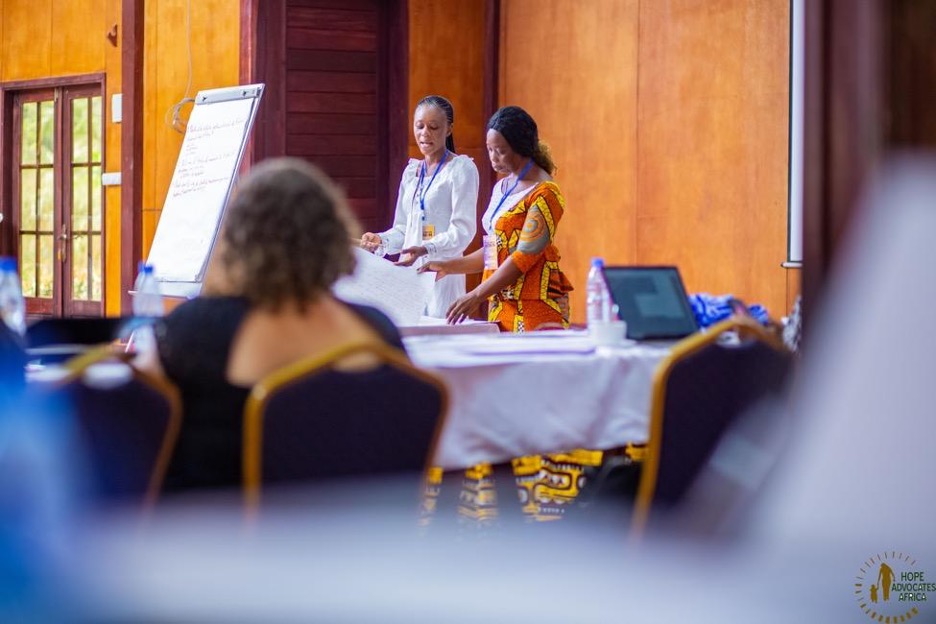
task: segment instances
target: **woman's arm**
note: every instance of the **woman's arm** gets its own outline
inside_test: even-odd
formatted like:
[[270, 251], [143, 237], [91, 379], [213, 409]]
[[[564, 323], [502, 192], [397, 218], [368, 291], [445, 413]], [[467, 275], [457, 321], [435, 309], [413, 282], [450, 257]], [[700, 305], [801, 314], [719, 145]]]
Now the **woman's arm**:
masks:
[[418, 273], [430, 272], [434, 272], [438, 273], [438, 278], [451, 274], [465, 274], [478, 273], [484, 270], [483, 247], [467, 255], [446, 260], [434, 260], [427, 263], [418, 269]]
[[564, 212], [564, 199], [557, 193], [554, 185], [546, 185], [541, 189], [534, 190], [530, 197], [530, 205], [527, 211], [516, 249], [511, 253], [510, 258], [521, 272], [525, 273], [538, 263], [547, 248], [554, 239], [557, 226]]
[[475, 313], [483, 301], [503, 289], [512, 285], [538, 262], [555, 235], [555, 228], [564, 211], [564, 201], [556, 191], [554, 185], [547, 185], [542, 189], [533, 191], [530, 197], [531, 204], [527, 211], [517, 247], [514, 251], [489, 278], [476, 288], [454, 302], [447, 313], [448, 323], [459, 323]]
[[469, 318], [476, 313], [482, 303], [491, 296], [515, 283], [521, 277], [523, 273], [509, 256], [504, 263], [486, 280], [477, 287], [455, 301], [450, 307], [446, 315], [447, 321], [451, 324], [459, 323]]
[[[386, 243], [386, 253], [391, 254], [399, 253], [403, 245], [411, 204], [405, 201], [405, 197], [408, 193], [407, 179], [415, 176], [416, 161], [411, 161], [404, 170], [399, 186], [393, 224], [391, 228], [379, 234], [380, 238]], [[373, 243], [373, 233], [368, 232], [361, 237], [367, 251], [373, 251], [379, 243]]]

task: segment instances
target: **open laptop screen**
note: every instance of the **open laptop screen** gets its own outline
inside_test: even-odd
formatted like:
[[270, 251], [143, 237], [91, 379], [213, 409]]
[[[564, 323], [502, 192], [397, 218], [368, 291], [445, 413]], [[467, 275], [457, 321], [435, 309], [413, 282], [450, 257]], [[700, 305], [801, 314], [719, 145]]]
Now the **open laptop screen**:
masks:
[[688, 301], [684, 286], [677, 268], [672, 266], [606, 266], [604, 272], [613, 299], [619, 308], [619, 315], [627, 324], [627, 337], [637, 339], [673, 339], [685, 337], [698, 329], [696, 320]]

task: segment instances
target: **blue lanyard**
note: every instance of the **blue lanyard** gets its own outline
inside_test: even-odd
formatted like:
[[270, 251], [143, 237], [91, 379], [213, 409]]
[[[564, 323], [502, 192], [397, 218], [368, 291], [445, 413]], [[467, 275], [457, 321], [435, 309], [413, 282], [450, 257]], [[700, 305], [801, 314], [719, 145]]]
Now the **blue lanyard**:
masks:
[[420, 205], [421, 219], [424, 223], [427, 219], [425, 205], [425, 198], [428, 191], [446, 160], [448, 155], [448, 150], [446, 150], [440, 162], [426, 187], [422, 188], [426, 172], [427, 164], [423, 161], [423, 166], [420, 170], [420, 175], [416, 191], [418, 194]]
[[494, 210], [491, 214], [491, 221], [489, 225], [489, 229], [493, 229], [493, 225], [496, 217], [507, 197], [509, 197], [514, 191], [519, 183], [527, 173], [528, 173], [534, 162], [532, 158], [524, 167], [519, 174], [511, 187], [503, 194]]

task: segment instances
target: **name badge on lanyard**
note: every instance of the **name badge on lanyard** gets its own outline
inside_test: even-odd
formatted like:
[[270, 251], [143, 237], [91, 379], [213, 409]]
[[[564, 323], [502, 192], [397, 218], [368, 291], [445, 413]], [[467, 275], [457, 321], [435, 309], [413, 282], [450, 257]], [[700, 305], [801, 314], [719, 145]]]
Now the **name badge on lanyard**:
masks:
[[[498, 269], [497, 239], [496, 235], [490, 234], [482, 237], [484, 268], [487, 270], [494, 270]], [[521, 171], [518, 175], [512, 186], [501, 196], [497, 205], [491, 215], [491, 230], [495, 229], [494, 224], [499, 216], [498, 214], [505, 201], [514, 191], [519, 183], [529, 171], [532, 166], [534, 161], [531, 159]]]
[[435, 234], [435, 225], [427, 223], [425, 199], [427, 194], [440, 170], [445, 163], [448, 155], [447, 149], [425, 188], [423, 185], [425, 179], [427, 166], [424, 160], [416, 190], [414, 196], [419, 199], [422, 240], [424, 241], [432, 238]]
[[485, 270], [496, 270], [498, 267], [497, 242], [496, 235], [484, 235], [482, 238], [484, 265]]

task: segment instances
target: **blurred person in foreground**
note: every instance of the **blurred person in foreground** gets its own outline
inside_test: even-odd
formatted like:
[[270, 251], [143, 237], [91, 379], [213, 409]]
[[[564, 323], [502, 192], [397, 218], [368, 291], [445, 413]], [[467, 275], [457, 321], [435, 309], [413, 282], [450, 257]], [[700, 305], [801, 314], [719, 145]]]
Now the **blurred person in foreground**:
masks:
[[521, 107], [507, 105], [496, 111], [487, 124], [486, 145], [492, 168], [498, 173], [507, 175], [494, 186], [489, 205], [481, 220], [485, 232], [482, 248], [466, 256], [449, 260], [430, 261], [419, 271], [435, 271], [441, 277], [451, 274], [484, 272], [481, 285], [454, 301], [447, 311], [448, 323], [460, 323], [477, 312], [483, 302], [489, 301], [488, 320], [497, 323], [502, 331], [519, 332], [550, 328], [567, 328], [569, 324], [569, 292], [574, 288], [559, 267], [560, 254], [554, 242], [557, 226], [565, 209], [565, 201], [552, 176], [556, 168], [544, 143], [540, 141], [535, 120]]
[[384, 343], [402, 350], [401, 336], [388, 318], [374, 308], [339, 301], [329, 290], [337, 279], [354, 271], [355, 261], [349, 239], [360, 231], [341, 191], [318, 168], [298, 159], [281, 158], [260, 163], [242, 180], [227, 209], [216, 254], [207, 273], [202, 296], [182, 304], [155, 326], [158, 352], [141, 363], [144, 368], [165, 376], [180, 388], [185, 416], [164, 486], [167, 491], [238, 486], [241, 481], [242, 426], [244, 404], [253, 385], [268, 374], [288, 364], [353, 343]]
[[0, 415], [7, 411], [25, 387], [25, 368], [27, 361], [27, 355], [22, 337], [13, 330], [4, 322], [0, 319]]

